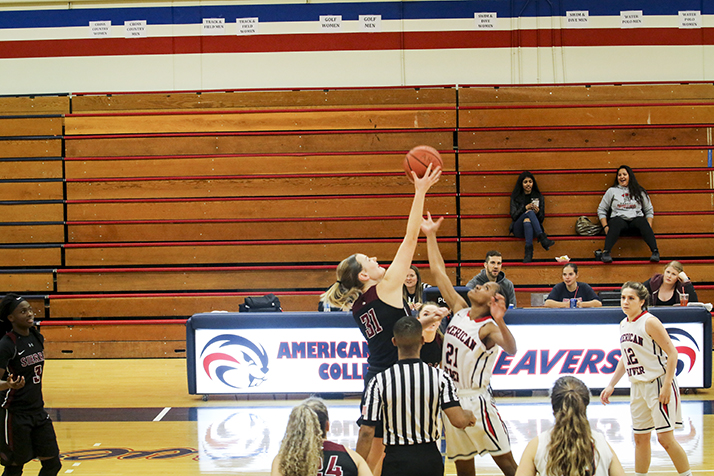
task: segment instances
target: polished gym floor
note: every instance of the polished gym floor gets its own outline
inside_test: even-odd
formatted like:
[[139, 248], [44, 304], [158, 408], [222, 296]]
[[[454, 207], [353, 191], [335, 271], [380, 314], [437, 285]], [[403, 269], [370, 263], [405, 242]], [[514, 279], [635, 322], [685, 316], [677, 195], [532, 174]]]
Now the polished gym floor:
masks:
[[[205, 402], [201, 396], [188, 395], [184, 359], [108, 360], [53, 360], [46, 363], [44, 378], [45, 405], [54, 420], [63, 460], [61, 473], [82, 476], [128, 475], [137, 476], [223, 474], [267, 475], [280, 443], [290, 410], [299, 399], [286, 399], [285, 395], [256, 397], [212, 396]], [[684, 428], [675, 435], [688, 454], [694, 475], [714, 475], [714, 391], [707, 389], [683, 395]], [[516, 397], [497, 397], [500, 414], [508, 427], [514, 455], [517, 461], [529, 440], [552, 424], [552, 412], [546, 396]], [[634, 449], [630, 427], [628, 396], [619, 396], [610, 406], [603, 406], [594, 397], [588, 411], [591, 424], [605, 433], [629, 474], [634, 473]], [[358, 399], [328, 400], [332, 425], [330, 439], [354, 448], [357, 438]], [[650, 476], [672, 475], [676, 473], [665, 452], [654, 441]], [[478, 475], [501, 475], [489, 456], [475, 458]], [[27, 465], [25, 474], [36, 474], [40, 463], [32, 462]], [[446, 462], [446, 475], [455, 475], [454, 463]]]

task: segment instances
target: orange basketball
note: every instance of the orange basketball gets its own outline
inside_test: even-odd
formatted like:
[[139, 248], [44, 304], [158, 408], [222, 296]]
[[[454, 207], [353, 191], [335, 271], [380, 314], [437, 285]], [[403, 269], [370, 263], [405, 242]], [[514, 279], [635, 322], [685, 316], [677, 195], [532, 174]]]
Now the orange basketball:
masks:
[[404, 159], [404, 169], [407, 177], [411, 182], [412, 180], [411, 172], [414, 171], [419, 178], [423, 177], [429, 165], [432, 164], [432, 171], [437, 167], [443, 167], [443, 162], [438, 151], [432, 147], [425, 145], [420, 145], [410, 150], [406, 155]]

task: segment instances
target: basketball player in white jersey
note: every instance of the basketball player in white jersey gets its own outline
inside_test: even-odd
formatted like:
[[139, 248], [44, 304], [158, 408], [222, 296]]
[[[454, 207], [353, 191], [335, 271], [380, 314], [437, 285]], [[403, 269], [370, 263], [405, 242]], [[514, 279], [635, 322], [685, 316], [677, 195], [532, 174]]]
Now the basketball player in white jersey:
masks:
[[421, 228], [427, 237], [428, 256], [431, 271], [442, 296], [454, 314], [444, 336], [442, 363], [445, 370], [450, 374], [458, 389], [458, 395], [463, 408], [473, 411], [477, 419], [476, 425], [465, 429], [456, 428], [444, 419], [447, 448], [447, 455], [454, 460], [458, 476], [468, 476], [475, 475], [474, 455], [489, 453], [506, 476], [515, 476], [517, 465], [512, 455], [507, 430], [498, 413], [490, 386], [490, 378], [500, 347], [509, 354], [515, 354], [517, 349], [515, 339], [503, 320], [506, 310], [505, 297], [499, 293], [500, 287], [496, 282], [489, 282], [475, 287], [467, 293], [472, 307], [456, 292], [447, 274], [443, 258], [439, 250], [436, 235], [443, 218], [434, 223], [430, 215], [423, 220]]
[[658, 440], [669, 455], [680, 476], [691, 476], [690, 466], [686, 453], [676, 440], [673, 433], [674, 427], [682, 427], [682, 419], [679, 390], [675, 375], [678, 357], [678, 353], [661, 321], [647, 311], [648, 291], [640, 282], [626, 282], [621, 289], [621, 307], [626, 316], [620, 323], [620, 341], [622, 356], [608, 386], [601, 392], [600, 399], [603, 404], [607, 405], [617, 383], [626, 372], [631, 382], [630, 399], [635, 445], [635, 476], [647, 475], [651, 459], [650, 437], [652, 430], [656, 430]]

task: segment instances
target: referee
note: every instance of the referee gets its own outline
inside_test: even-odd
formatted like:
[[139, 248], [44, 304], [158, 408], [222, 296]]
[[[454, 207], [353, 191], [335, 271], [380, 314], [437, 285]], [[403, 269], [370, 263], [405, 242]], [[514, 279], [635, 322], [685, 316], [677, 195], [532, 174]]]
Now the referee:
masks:
[[462, 409], [458, 400], [456, 388], [450, 377], [440, 369], [432, 367], [420, 360], [420, 351], [423, 344], [422, 325], [415, 317], [405, 316], [397, 321], [394, 327], [393, 343], [397, 346], [399, 359], [396, 364], [375, 376], [370, 382], [366, 390], [362, 411], [363, 423], [360, 428], [356, 451], [364, 457], [368, 454], [375, 431], [375, 426], [382, 420], [384, 427], [383, 441], [386, 447], [382, 471], [382, 476], [426, 476], [443, 475], [444, 467], [438, 445], [441, 435], [441, 426], [439, 420], [439, 409], [443, 410], [453, 425], [461, 429], [473, 425], [476, 419], [471, 411]]

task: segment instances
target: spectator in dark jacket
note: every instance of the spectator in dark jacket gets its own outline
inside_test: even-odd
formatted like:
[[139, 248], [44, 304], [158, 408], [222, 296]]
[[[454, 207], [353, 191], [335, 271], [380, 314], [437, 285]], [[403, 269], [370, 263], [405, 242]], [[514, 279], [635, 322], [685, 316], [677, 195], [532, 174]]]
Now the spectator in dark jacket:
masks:
[[510, 207], [510, 213], [512, 221], [509, 231], [519, 238], [525, 238], [526, 243], [524, 261], [526, 263], [531, 262], [533, 257], [533, 242], [534, 236], [546, 251], [555, 243], [547, 237], [543, 229], [542, 223], [545, 217], [545, 201], [543, 196], [540, 192], [536, 181], [532, 173], [525, 171], [519, 175], [511, 196]]
[[681, 263], [677, 261], [672, 261], [665, 266], [664, 270], [664, 274], [656, 274], [646, 281], [644, 285], [650, 293], [652, 306], [670, 306], [680, 303], [680, 295], [683, 293], [688, 293], [690, 302], [698, 302], [698, 297], [689, 277], [686, 274]]

